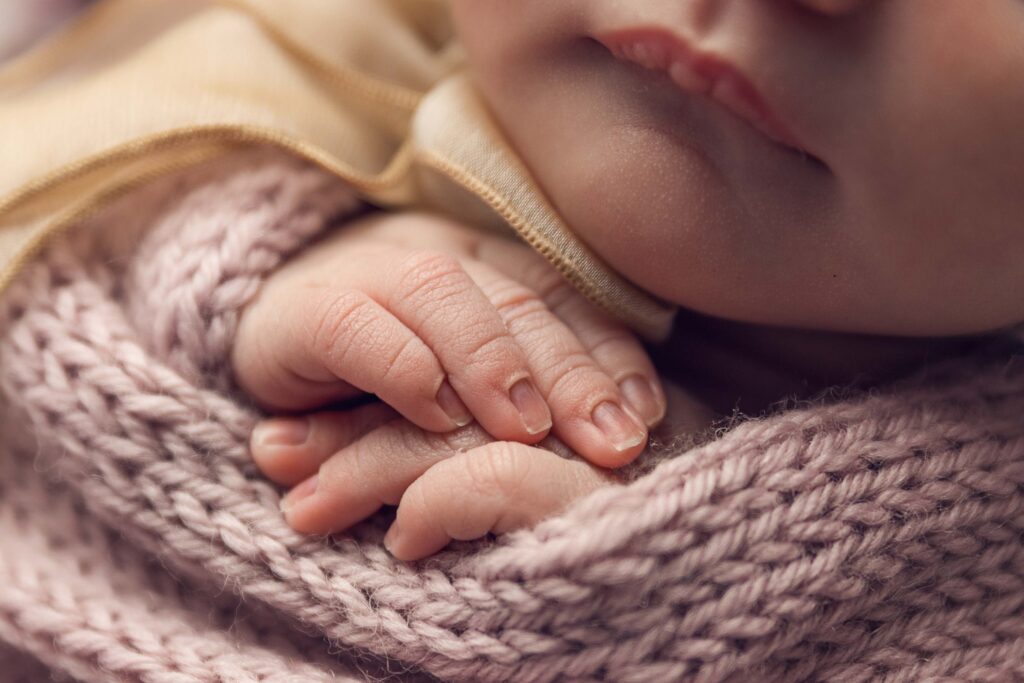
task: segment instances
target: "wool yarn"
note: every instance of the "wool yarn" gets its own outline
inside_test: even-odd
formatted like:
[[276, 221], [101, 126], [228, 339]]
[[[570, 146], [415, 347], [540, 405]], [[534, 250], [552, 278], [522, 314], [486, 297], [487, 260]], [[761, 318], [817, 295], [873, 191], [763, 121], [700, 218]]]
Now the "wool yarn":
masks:
[[[853, 681], [1024, 680], [1024, 368], [1017, 339], [1002, 337], [972, 356], [940, 364], [884, 388], [795, 406], [729, 426], [701, 445], [668, 454], [652, 471], [627, 484], [599, 491], [537, 527], [492, 541], [461, 544], [415, 566], [394, 561], [381, 545], [387, 512], [332, 540], [303, 537], [288, 529], [277, 508], [281, 492], [258, 475], [245, 449], [257, 413], [233, 387], [226, 360], [240, 308], [256, 294], [262, 277], [307, 242], [361, 209], [353, 194], [326, 174], [268, 151], [249, 152], [161, 181], [62, 240], [26, 270], [2, 302], [0, 366], [5, 438], [0, 457], [0, 656], [83, 681], [319, 681], [431, 676], [453, 681]], [[113, 221], [145, 225], [123, 258], [111, 258], [96, 234]]]

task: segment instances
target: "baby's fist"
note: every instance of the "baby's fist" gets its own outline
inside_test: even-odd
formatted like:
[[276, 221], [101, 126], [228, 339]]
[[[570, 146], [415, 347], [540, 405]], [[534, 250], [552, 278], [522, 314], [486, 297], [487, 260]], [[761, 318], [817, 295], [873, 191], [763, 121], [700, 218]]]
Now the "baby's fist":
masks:
[[[573, 501], [614, 482], [609, 473], [569, 456], [566, 448], [552, 438], [544, 444], [567, 455], [512, 442], [494, 441], [476, 425], [445, 434], [431, 434], [398, 417], [385, 405], [373, 404], [354, 411], [318, 413], [299, 419], [306, 436], [303, 443], [271, 454], [257, 446], [252, 450], [257, 464], [268, 477], [293, 489], [281, 502], [288, 524], [302, 533], [325, 535], [344, 530], [371, 515], [384, 505], [398, 505], [396, 519], [384, 542], [399, 560], [417, 560], [441, 550], [452, 540], [469, 540], [528, 527], [564, 509]], [[277, 425], [266, 423], [266, 429], [286, 426], [279, 421]]]
[[633, 335], [586, 300], [544, 259], [520, 243], [475, 231], [440, 217], [418, 214], [376, 214], [348, 226], [293, 260], [267, 281], [258, 298], [243, 312], [232, 362], [240, 385], [268, 408], [284, 411], [313, 409], [361, 392], [374, 393], [414, 424], [433, 432], [449, 432], [475, 421], [496, 439], [535, 444], [550, 430], [577, 453], [601, 467], [616, 467], [631, 461], [644, 447], [648, 427], [660, 421], [666, 407], [663, 394], [648, 356]]

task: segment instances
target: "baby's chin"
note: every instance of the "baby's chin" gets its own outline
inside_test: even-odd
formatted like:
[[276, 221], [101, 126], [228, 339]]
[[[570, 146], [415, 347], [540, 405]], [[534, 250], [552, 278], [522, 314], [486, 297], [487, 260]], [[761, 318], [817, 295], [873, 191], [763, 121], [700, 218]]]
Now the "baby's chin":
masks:
[[728, 191], [717, 172], [698, 149], [672, 146], [655, 130], [635, 128], [622, 128], [575, 152], [564, 147], [560, 151], [560, 163], [552, 163], [543, 185], [572, 230], [616, 270], [646, 290], [674, 303], [691, 304], [708, 296], [702, 274], [709, 256], [730, 251], [742, 258], [740, 227], [744, 221], [734, 202], [728, 201]]
[[[987, 334], [1022, 321], [1021, 306], [1000, 308], [982, 287], [955, 297], [935, 295], [952, 271], [938, 271], [926, 260], [911, 261], [903, 251], [886, 249], [875, 239], [886, 223], [862, 218], [814, 200], [815, 189], [791, 178], [796, 188], [772, 187], [772, 177], [731, 175], [698, 144], [668, 139], [662, 129], [630, 126], [610, 126], [602, 135], [565, 135], [556, 147], [526, 145], [534, 173], [571, 229], [616, 271], [646, 291], [692, 311], [744, 323], [844, 333], [922, 337], [940, 337]], [[968, 268], [964, 278], [981, 276], [981, 270]]]
[[[565, 140], [552, 155], [538, 148], [532, 164], [546, 191], [571, 229], [615, 270], [644, 289], [668, 301], [703, 313], [749, 322], [784, 325], [822, 323], [813, 310], [800, 310], [808, 301], [794, 300], [790, 292], [794, 284], [826, 269], [829, 256], [815, 253], [816, 240], [808, 238], [792, 204], [784, 206], [783, 193], [746, 188], [735, 178], [730, 178], [699, 144], [671, 138], [661, 129], [620, 125], [582, 145]], [[842, 287], [837, 278], [826, 277], [817, 289]]]
[[[581, 78], [570, 90], [556, 70], [551, 82], [532, 80], [487, 89], [491, 106], [514, 146], [572, 230], [618, 272], [642, 288], [666, 300], [703, 313], [747, 321], [783, 325], [817, 323], [824, 299], [793, 298], [792, 291], [817, 280], [813, 290], [824, 295], [850, 285], [850, 279], [831, 277], [850, 250], [837, 227], [833, 179], [762, 138], [746, 124], [704, 107], [679, 108], [677, 99], [647, 101], [645, 91], [628, 91], [629, 84], [602, 77]], [[506, 96], [513, 89], [520, 97]]]
[[631, 80], [569, 60], [566, 65], [478, 81], [493, 112], [512, 143], [572, 230], [612, 267], [640, 287], [664, 299], [697, 312], [741, 322], [838, 332], [921, 336], [971, 334], [1008, 325], [1008, 315], [979, 310], [983, 292], [962, 293], [955, 312], [934, 294], [949, 274], [920, 259], [920, 249], [885, 248], [908, 227], [898, 216], [868, 213], [854, 183], [842, 182], [828, 169], [806, 162], [789, 150], [776, 148], [748, 126], [716, 109], [636, 86]]
[[872, 234], [856, 219], [809, 201], [811, 190], [794, 199], [793, 191], [730, 178], [699, 146], [667, 141], [661, 130], [630, 126], [614, 128], [614, 135], [567, 137], [556, 148], [528, 145], [529, 162], [547, 194], [572, 230], [615, 270], [647, 292], [692, 311], [741, 323], [842, 333], [914, 337], [943, 337], [992, 333], [1022, 319], [980, 306], [950, 306], [935, 296], [935, 276], [927, 264], [906, 263], [905, 255], [890, 253], [869, 241]]

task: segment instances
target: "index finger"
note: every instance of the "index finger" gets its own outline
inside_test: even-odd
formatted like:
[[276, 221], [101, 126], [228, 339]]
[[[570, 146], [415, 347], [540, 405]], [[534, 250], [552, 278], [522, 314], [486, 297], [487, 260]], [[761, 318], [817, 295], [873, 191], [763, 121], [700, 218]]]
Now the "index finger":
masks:
[[535, 442], [541, 440], [552, 426], [551, 411], [534, 383], [525, 354], [509, 332], [500, 314], [466, 271], [458, 258], [444, 251], [411, 251], [396, 264], [396, 273], [380, 273], [376, 294], [391, 312], [419, 337], [435, 354], [446, 372], [452, 387], [477, 420], [496, 438]]
[[553, 269], [542, 256], [517, 244], [493, 237], [480, 238], [477, 254], [479, 259], [518, 282], [531, 282], [553, 314], [574, 334], [586, 351], [618, 386], [623, 398], [636, 415], [642, 418], [648, 427], [653, 427], [663, 419], [666, 408], [666, 399], [657, 373], [648, 354], [637, 337], [621, 323], [614, 320], [571, 286], [564, 276]]

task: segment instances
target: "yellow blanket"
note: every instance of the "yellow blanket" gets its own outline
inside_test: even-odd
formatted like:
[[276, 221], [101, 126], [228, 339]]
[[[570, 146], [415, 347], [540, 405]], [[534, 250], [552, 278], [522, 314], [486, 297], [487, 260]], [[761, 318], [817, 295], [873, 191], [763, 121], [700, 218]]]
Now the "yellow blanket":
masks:
[[107, 201], [163, 173], [253, 144], [277, 145], [322, 166], [354, 186], [370, 202], [383, 207], [427, 207], [448, 212], [476, 223], [512, 229], [547, 258], [587, 296], [646, 336], [660, 339], [668, 330], [674, 310], [618, 276], [569, 230], [503, 139], [466, 76], [444, 0], [105, 0], [60, 35], [0, 71], [0, 290], [53, 234], [76, 224]]

